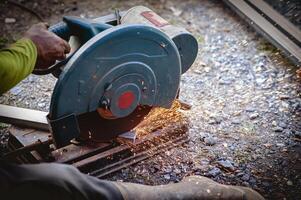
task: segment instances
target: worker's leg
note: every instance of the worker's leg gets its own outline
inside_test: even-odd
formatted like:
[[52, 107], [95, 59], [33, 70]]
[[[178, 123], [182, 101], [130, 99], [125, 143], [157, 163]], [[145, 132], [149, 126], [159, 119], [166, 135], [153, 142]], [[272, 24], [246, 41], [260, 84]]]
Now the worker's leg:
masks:
[[47, 164], [25, 165], [18, 166], [14, 165], [2, 164], [0, 167], [0, 193], [2, 197], [7, 197], [7, 199], [40, 199], [44, 200], [49, 199], [151, 199], [229, 199], [240, 199], [244, 200], [253, 199], [263, 199], [259, 194], [252, 190], [244, 187], [228, 186], [219, 184], [207, 178], [198, 176], [188, 177], [179, 183], [160, 186], [147, 186], [138, 184], [103, 181], [93, 177], [82, 174], [78, 170], [71, 166], [59, 164]]
[[116, 186], [111, 182], [102, 180], [83, 174], [73, 167], [68, 165], [60, 164], [44, 164], [22, 165], [14, 165], [0, 162], [0, 199], [8, 199], [12, 200], [17, 199], [29, 199], [50, 200], [62, 199], [66, 200], [83, 199], [95, 200], [106, 199], [123, 199], [121, 194]]
[[199, 176], [191, 176], [187, 177], [178, 183], [159, 186], [149, 186], [137, 184], [127, 183], [115, 183], [120, 190], [125, 199], [129, 199], [134, 200], [142, 199], [146, 200], [159, 199], [171, 200], [178, 199], [193, 199], [210, 200], [214, 199], [227, 200], [263, 200], [264, 198], [259, 194], [253, 190], [245, 187], [223, 185], [215, 182], [208, 178], [203, 177]]

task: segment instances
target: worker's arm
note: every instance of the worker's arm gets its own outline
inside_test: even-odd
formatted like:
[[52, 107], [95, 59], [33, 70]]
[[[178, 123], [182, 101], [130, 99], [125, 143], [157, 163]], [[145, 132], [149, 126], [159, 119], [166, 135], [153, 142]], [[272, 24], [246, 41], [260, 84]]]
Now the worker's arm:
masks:
[[35, 44], [29, 39], [24, 38], [18, 41], [9, 48], [0, 50], [0, 94], [5, 92], [17, 84], [26, 77], [33, 71], [36, 62], [37, 56], [37, 50]]
[[32, 26], [24, 35], [22, 39], [18, 41], [9, 48], [0, 50], [0, 95], [8, 90], [17, 84], [26, 77], [32, 72], [34, 68], [47, 68], [53, 64], [54, 64], [56, 60], [61, 60], [65, 58], [66, 54], [70, 51], [70, 47], [67, 42], [47, 30], [46, 24], [42, 23]]

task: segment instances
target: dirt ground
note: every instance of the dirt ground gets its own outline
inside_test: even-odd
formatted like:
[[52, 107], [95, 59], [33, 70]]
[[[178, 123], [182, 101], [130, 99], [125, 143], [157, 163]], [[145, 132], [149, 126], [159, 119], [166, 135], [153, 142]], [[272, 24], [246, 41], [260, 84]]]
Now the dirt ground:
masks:
[[[189, 136], [191, 141], [184, 146], [173, 149], [146, 161], [123, 170], [109, 177], [110, 180], [127, 181], [152, 185], [165, 184], [179, 181], [184, 177], [190, 175], [203, 175], [221, 183], [248, 186], [258, 191], [268, 199], [301, 199], [301, 85], [296, 75], [297, 67], [289, 63], [278, 50], [273, 47], [237, 16], [221, 1], [198, 0], [182, 1], [178, 0], [172, 1], [160, 0], [108, 1], [44, 0], [20, 0], [21, 3], [29, 7], [51, 24], [57, 22], [65, 15], [73, 15], [92, 18], [113, 12], [115, 8], [124, 10], [136, 5], [144, 5], [151, 8], [172, 23], [185, 27], [195, 35], [199, 43], [199, 51], [197, 59], [189, 71], [182, 77], [180, 99], [192, 105], [191, 110], [184, 112], [190, 121]], [[47, 111], [51, 95], [56, 79], [50, 75], [41, 77], [32, 75], [0, 98], [0, 103], [13, 105]], [[3, 46], [19, 38], [30, 25], [39, 21], [36, 16], [12, 4], [1, 1], [0, 6], [0, 46]], [[15, 23], [5, 23], [5, 18], [15, 18]]]

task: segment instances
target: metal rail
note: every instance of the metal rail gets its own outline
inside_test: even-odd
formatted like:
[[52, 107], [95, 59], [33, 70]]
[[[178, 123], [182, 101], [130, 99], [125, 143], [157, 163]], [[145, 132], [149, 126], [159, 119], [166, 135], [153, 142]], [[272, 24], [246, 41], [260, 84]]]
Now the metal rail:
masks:
[[275, 25], [277, 25], [284, 29], [285, 30], [293, 37], [299, 42], [301, 43], [301, 32], [297, 27], [284, 17], [276, 11], [268, 4], [264, 1], [262, 0], [248, 0], [249, 2], [255, 6], [262, 12], [268, 16], [269, 18], [275, 22]]
[[[283, 51], [287, 56], [291, 60], [297, 65], [301, 65], [301, 47], [297, 45], [291, 37], [292, 37], [299, 41], [300, 37], [300, 31], [296, 28], [292, 28], [293, 25], [276, 11], [262, 0], [224, 0], [230, 7], [242, 17], [246, 20], [260, 33], [275, 46]], [[285, 32], [281, 31], [278, 26], [285, 30]], [[263, 14], [270, 19], [264, 18]], [[272, 24], [269, 20], [274, 20]], [[259, 9], [262, 13], [258, 12]]]

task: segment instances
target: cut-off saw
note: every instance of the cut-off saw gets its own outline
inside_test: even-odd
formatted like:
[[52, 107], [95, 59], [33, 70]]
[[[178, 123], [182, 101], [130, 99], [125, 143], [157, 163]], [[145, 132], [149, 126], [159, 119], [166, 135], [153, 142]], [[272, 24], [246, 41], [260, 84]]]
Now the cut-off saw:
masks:
[[52, 73], [58, 78], [51, 98], [48, 120], [54, 142], [57, 148], [68, 145], [72, 139], [103, 141], [109, 140], [136, 127], [154, 107], [170, 108], [174, 99], [178, 96], [180, 80], [180, 76], [188, 70], [196, 58], [198, 50], [198, 43], [194, 36], [183, 28], [172, 25], [147, 7], [137, 6], [125, 12], [116, 12], [112, 15], [91, 19], [87, 19], [76, 17], [64, 17], [63, 21], [49, 28], [49, 30], [70, 43], [73, 50], [64, 61], [59, 61], [48, 69], [41, 71], [37, 70], [33, 72], [40, 75]]

